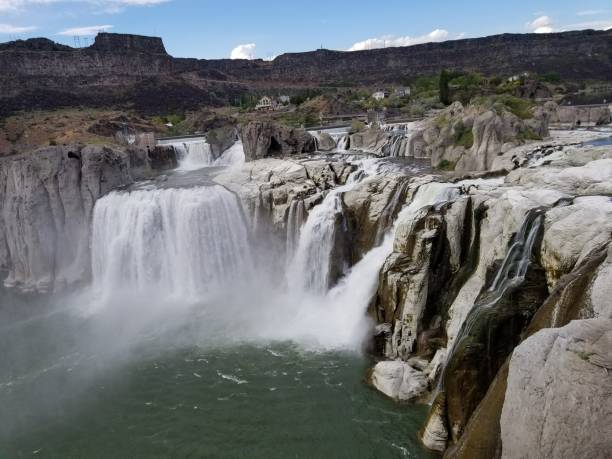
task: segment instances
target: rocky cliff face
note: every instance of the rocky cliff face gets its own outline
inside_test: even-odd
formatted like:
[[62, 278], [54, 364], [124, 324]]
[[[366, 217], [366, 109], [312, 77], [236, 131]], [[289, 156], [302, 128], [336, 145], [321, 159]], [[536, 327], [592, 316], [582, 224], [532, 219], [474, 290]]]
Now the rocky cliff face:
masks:
[[4, 284], [27, 291], [45, 291], [86, 279], [89, 253], [89, 222], [95, 201], [110, 190], [131, 183], [128, 158], [125, 153], [107, 148], [94, 146], [52, 147], [31, 154], [3, 159], [0, 163], [0, 248], [0, 267], [9, 272]]
[[353, 84], [399, 83], [406, 78], [438, 73], [443, 69], [469, 70], [489, 74], [511, 75], [524, 71], [543, 73], [555, 70], [567, 79], [607, 79], [612, 72], [612, 32], [583, 31], [548, 34], [502, 35], [413, 46], [352, 52], [321, 50], [313, 52], [285, 54], [270, 62], [258, 60], [205, 60], [174, 58], [167, 54], [159, 38], [105, 33], [99, 34], [93, 46], [76, 50], [41, 38], [0, 44], [0, 87], [2, 114], [21, 109], [84, 105], [99, 106], [130, 104], [143, 111], [187, 109], [203, 105], [225, 104], [254, 85], [268, 88], [280, 86], [305, 87], [349, 81]]
[[[531, 456], [531, 451], [542, 451], [541, 456], [570, 457], [576, 452], [563, 446], [555, 449], [557, 430], [543, 413], [558, 407], [554, 415], [560, 431], [573, 423], [573, 412], [562, 407], [563, 403], [549, 404], [542, 385], [567, 371], [557, 355], [545, 365], [546, 355], [534, 339], [522, 340], [544, 328], [563, 327], [573, 319], [610, 318], [612, 312], [603, 298], [610, 273], [607, 259], [611, 240], [609, 185], [612, 180], [612, 165], [609, 159], [594, 159], [607, 155], [607, 148], [564, 147], [544, 166], [513, 170], [506, 178], [457, 182], [459, 194], [441, 205], [424, 207], [396, 231], [394, 249], [381, 270], [378, 291], [371, 308], [377, 318], [376, 349], [385, 360], [374, 367], [371, 378], [374, 386], [393, 398], [409, 400], [436, 397], [421, 437], [430, 449], [447, 450], [444, 457], [481, 458]], [[575, 398], [579, 414], [591, 394], [601, 402], [607, 387], [602, 377]], [[602, 344], [609, 351], [607, 322], [602, 322], [602, 329], [585, 342]], [[564, 392], [582, 391], [573, 381], [564, 388], [555, 386], [555, 397]], [[527, 405], [534, 406], [534, 424], [522, 422]], [[602, 441], [592, 441], [593, 457], [604, 457]], [[518, 351], [522, 370], [511, 365]], [[595, 416], [609, 416], [607, 407]], [[576, 422], [588, 424], [586, 414]], [[531, 434], [519, 435], [523, 425]], [[550, 335], [557, 336], [566, 332], [556, 331]], [[425, 186], [414, 182], [412, 188]]]

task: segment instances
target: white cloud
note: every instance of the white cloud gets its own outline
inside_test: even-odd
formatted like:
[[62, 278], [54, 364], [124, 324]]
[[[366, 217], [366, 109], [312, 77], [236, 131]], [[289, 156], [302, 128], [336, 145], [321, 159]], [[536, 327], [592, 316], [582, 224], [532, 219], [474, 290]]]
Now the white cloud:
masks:
[[241, 44], [237, 46], [232, 50], [230, 55], [230, 59], [255, 59], [255, 55], [256, 45], [255, 43], [250, 43], [246, 44]]
[[546, 15], [542, 15], [537, 18], [533, 21], [527, 23], [527, 27], [531, 32], [538, 33], [549, 33], [554, 32], [554, 25], [552, 19]]
[[86, 36], [97, 35], [98, 32], [102, 32], [107, 31], [113, 27], [112, 25], [97, 25], [95, 26], [87, 26], [71, 28], [58, 32], [58, 35], [73, 36]]
[[32, 26], [16, 26], [9, 24], [1, 24], [0, 22], [0, 34], [19, 34], [32, 31], [36, 29], [36, 27]]
[[585, 11], [580, 11], [576, 13], [579, 16], [588, 16], [601, 15], [607, 13], [607, 11], [605, 10], [583, 10]]
[[408, 46], [425, 43], [445, 41], [449, 37], [449, 32], [443, 29], [437, 29], [425, 35], [416, 37], [404, 36], [397, 37], [391, 35], [368, 39], [360, 42], [354, 43], [347, 51], [352, 51], [390, 47]]

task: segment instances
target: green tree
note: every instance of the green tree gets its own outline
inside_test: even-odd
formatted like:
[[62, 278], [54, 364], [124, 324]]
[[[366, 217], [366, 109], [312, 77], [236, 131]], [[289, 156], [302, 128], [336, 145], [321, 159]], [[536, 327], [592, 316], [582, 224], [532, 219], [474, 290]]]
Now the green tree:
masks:
[[449, 84], [451, 77], [448, 71], [442, 70], [439, 81], [439, 88], [440, 102], [446, 105], [450, 105], [450, 95]]

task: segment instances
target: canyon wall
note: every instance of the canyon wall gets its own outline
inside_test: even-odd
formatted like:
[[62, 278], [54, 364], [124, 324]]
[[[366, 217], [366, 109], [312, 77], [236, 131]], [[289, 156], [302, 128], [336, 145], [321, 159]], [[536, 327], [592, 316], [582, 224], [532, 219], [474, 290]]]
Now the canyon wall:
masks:
[[511, 75], [526, 71], [542, 73], [558, 71], [562, 78], [576, 80], [597, 79], [606, 80], [612, 72], [612, 33], [588, 30], [546, 34], [508, 34], [411, 46], [349, 52], [325, 50], [284, 54], [271, 61], [253, 60], [203, 60], [171, 57], [159, 38], [120, 34], [100, 33], [91, 47], [75, 49], [40, 38], [0, 44], [0, 115], [23, 109], [86, 105], [90, 106], [131, 105], [140, 110], [152, 112], [156, 110], [187, 109], [203, 105], [224, 105], [251, 88], [300, 88], [336, 84], [367, 85], [403, 82], [421, 75], [436, 74], [443, 69], [477, 71], [487, 75]]

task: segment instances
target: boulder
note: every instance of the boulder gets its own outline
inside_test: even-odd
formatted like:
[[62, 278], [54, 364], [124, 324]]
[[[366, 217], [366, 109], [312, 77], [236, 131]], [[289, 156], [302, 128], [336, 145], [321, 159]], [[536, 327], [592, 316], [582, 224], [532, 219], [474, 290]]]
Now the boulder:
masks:
[[410, 401], [416, 399], [425, 393], [427, 389], [427, 378], [425, 374], [409, 365], [408, 363], [400, 361], [381, 361], [374, 366], [371, 376], [371, 381], [374, 387], [389, 397], [399, 401]]
[[510, 362], [506, 393], [500, 421], [503, 459], [534, 457], [567, 458], [609, 458], [612, 450], [612, 361], [612, 320], [600, 319], [574, 321], [562, 328], [541, 330], [520, 344], [514, 351]]
[[290, 128], [273, 122], [252, 122], [239, 127], [239, 135], [243, 142], [246, 161], [250, 161], [270, 157], [284, 157], [314, 152], [316, 148], [315, 138], [303, 129]]

